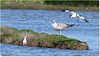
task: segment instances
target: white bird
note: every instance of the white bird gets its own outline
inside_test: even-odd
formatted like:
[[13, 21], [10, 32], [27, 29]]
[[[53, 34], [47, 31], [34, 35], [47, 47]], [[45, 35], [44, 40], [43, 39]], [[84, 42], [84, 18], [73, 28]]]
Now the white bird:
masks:
[[72, 15], [70, 15], [70, 17], [75, 18], [79, 18], [85, 20], [85, 22], [89, 23], [88, 22], [83, 16], [82, 16], [72, 11], [67, 10], [63, 10], [61, 11], [72, 13]]
[[26, 39], [27, 35], [24, 36], [23, 45], [26, 45], [27, 44], [27, 40]]
[[61, 31], [62, 31], [70, 27], [74, 26], [74, 24], [70, 25], [68, 24], [56, 23], [54, 19], [52, 25], [52, 27], [57, 31], [59, 31], [59, 37], [61, 35]]

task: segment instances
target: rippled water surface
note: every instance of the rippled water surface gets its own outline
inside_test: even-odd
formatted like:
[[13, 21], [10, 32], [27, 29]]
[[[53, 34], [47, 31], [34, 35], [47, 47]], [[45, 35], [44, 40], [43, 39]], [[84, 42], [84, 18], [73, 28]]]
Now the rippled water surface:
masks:
[[[87, 23], [83, 20], [75, 18], [69, 18], [70, 13], [66, 13], [61, 11], [45, 10], [13, 10], [7, 9], [9, 10], [3, 9], [1, 11], [1, 25], [4, 26], [13, 27], [19, 29], [17, 30], [25, 29], [29, 29], [39, 33], [44, 32], [50, 34], [58, 34], [58, 31], [56, 31], [52, 28], [51, 24], [52, 26], [52, 20], [54, 20], [58, 23], [73, 24], [75, 24], [75, 26], [67, 29], [63, 31], [62, 30], [62, 35], [66, 36], [67, 37], [77, 39], [81, 41], [86, 42], [89, 46], [89, 50], [70, 50], [66, 49], [50, 48], [43, 48], [35, 47], [21, 46], [6, 44], [0, 44], [1, 46], [1, 55], [4, 56], [2, 55], [17, 56], [25, 56], [23, 55], [28, 56], [71, 56], [76, 55], [93, 56], [99, 56], [99, 12], [97, 11], [74, 11], [77, 13], [85, 17], [89, 22], [90, 23]], [[76, 21], [79, 20], [79, 22]]]

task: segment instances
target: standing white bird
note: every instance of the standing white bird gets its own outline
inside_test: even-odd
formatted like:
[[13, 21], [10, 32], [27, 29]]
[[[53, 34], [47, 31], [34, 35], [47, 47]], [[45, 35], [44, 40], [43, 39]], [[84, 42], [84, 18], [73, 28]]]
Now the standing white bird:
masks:
[[26, 39], [27, 35], [24, 36], [23, 45], [26, 45], [27, 44], [27, 40]]
[[56, 23], [54, 19], [52, 25], [52, 27], [57, 31], [59, 31], [59, 37], [61, 35], [61, 31], [62, 31], [70, 27], [74, 26], [74, 24], [70, 25], [68, 24]]
[[85, 18], [78, 14], [72, 11], [67, 10], [63, 10], [61, 11], [72, 13], [72, 15], [70, 15], [70, 17], [75, 18], [79, 18], [85, 20], [85, 22], [87, 22], [88, 24], [88, 22]]

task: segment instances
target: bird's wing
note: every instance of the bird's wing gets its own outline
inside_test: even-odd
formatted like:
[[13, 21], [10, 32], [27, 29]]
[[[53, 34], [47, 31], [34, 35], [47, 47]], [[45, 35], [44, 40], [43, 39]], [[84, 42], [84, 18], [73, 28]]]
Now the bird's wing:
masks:
[[65, 10], [65, 12], [71, 12], [69, 10]]
[[77, 14], [78, 16], [78, 14], [72, 11], [67, 10], [63, 10], [61, 11], [68, 12], [69, 12], [73, 14]]
[[84, 18], [85, 22], [90, 23], [85, 19]]
[[78, 17], [81, 19], [86, 19], [84, 17], [80, 16]]
[[61, 10], [64, 12], [69, 12], [69, 10]]
[[81, 16], [79, 14], [75, 14], [79, 17]]
[[60, 23], [58, 23], [57, 26], [59, 29], [65, 29], [69, 26], [68, 25]]
[[79, 18], [80, 15], [72, 11], [67, 10], [63, 10], [61, 11], [72, 13], [73, 16], [78, 16]]
[[79, 15], [78, 14], [72, 11], [66, 10], [62, 10], [62, 11], [71, 13], [77, 15], [75, 14]]
[[70, 13], [74, 14], [78, 14], [72, 11], [70, 11]]
[[80, 15], [72, 11], [69, 12], [72, 13], [74, 15], [78, 16]]
[[75, 26], [74, 25], [74, 24], [65, 24], [69, 27]]
[[84, 17], [80, 16], [79, 18], [84, 20], [84, 21], [88, 23], [88, 22]]

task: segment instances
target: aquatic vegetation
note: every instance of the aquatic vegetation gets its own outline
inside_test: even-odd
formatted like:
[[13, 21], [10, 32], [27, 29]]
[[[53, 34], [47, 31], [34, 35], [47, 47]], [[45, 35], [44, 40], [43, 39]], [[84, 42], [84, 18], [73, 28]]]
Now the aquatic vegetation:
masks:
[[[18, 30], [16, 28], [6, 27], [0, 27], [1, 31], [0, 36], [1, 43], [12, 44], [22, 45], [22, 42], [24, 38], [24, 35], [27, 35], [27, 45], [30, 46], [40, 47], [47, 48], [45, 47], [50, 48], [48, 47], [54, 48], [59, 47], [57, 48], [66, 49], [75, 49], [73, 48], [70, 47], [74, 45], [77, 47], [76, 44], [78, 45], [79, 43], [81, 45], [82, 42], [83, 46], [87, 46], [86, 47], [85, 49], [83, 47], [82, 50], [83, 50], [88, 49], [88, 45], [85, 43], [78, 40], [66, 37], [61, 35], [62, 36], [55, 35], [57, 34], [52, 34], [50, 35], [46, 33], [42, 32], [43, 33], [38, 33], [31, 30], [26, 29]], [[69, 47], [67, 46], [72, 45]], [[78, 48], [74, 48], [76, 49]]]
[[78, 10], [85, 11], [98, 11], [99, 9], [99, 1], [72, 1], [74, 2], [70, 1], [62, 1], [64, 0], [55, 1], [49, 0], [51, 1], [45, 0], [26, 0], [28, 1], [24, 0], [12, 0], [14, 1], [10, 0], [1, 0], [1, 9], [28, 9], [41, 10], [61, 10], [68, 9], [78, 11]]

